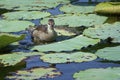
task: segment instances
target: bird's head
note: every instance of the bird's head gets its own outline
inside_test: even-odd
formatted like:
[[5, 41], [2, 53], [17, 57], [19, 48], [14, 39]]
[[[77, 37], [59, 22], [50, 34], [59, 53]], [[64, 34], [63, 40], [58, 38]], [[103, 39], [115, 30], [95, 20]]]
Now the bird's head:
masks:
[[55, 24], [55, 23], [53, 19], [49, 19], [48, 21], [48, 25], [50, 25], [53, 29]]

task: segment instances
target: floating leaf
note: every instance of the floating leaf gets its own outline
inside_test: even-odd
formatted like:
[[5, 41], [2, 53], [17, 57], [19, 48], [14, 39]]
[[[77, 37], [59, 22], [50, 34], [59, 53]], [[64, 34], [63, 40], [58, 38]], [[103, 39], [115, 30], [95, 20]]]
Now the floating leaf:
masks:
[[31, 22], [27, 21], [19, 21], [15, 20], [11, 21], [5, 20], [0, 20], [0, 32], [15, 32], [23, 30], [25, 30], [26, 27], [27, 29], [29, 25], [33, 25], [31, 26], [35, 25]]
[[66, 4], [68, 5], [64, 5], [59, 9], [62, 11], [66, 13], [90, 13], [94, 12], [94, 8], [96, 7], [92, 6], [84, 6], [76, 5]]
[[74, 53], [69, 54], [65, 53], [58, 53], [48, 54], [44, 55], [41, 57], [39, 58], [41, 59], [45, 62], [54, 63], [61, 63], [74, 62], [78, 62], [91, 61], [96, 59], [97, 57], [95, 54], [82, 52], [76, 52]]
[[93, 39], [82, 36], [78, 36], [72, 39], [66, 40], [59, 42], [54, 43], [46, 45], [41, 45], [35, 46], [31, 49], [33, 50], [44, 51], [54, 51], [58, 52], [63, 51], [71, 51], [75, 49], [81, 49], [83, 47], [87, 47], [89, 45], [93, 45], [98, 43], [99, 42], [101, 41], [98, 39]]
[[2, 48], [14, 42], [16, 42], [20, 40], [24, 39], [25, 36], [23, 35], [19, 36], [5, 33], [0, 33], [0, 48]]
[[104, 68], [96, 69], [90, 69], [83, 71], [78, 72], [80, 73], [75, 73], [73, 76], [74, 79], [75, 77], [75, 80], [119, 80], [120, 78], [120, 74], [119, 76], [120, 72], [120, 68], [116, 68], [118, 67], [114, 68], [110, 68], [102, 69]]
[[16, 75], [11, 76], [7, 76], [8, 79], [12, 79], [21, 80], [34, 80], [42, 78], [48, 78], [46, 77], [52, 78], [60, 75], [62, 74], [58, 71], [57, 70], [56, 68], [33, 68], [35, 69], [25, 70], [21, 70], [17, 71]]
[[120, 14], [120, 2], [103, 2], [105, 3], [100, 3], [96, 6], [95, 11], [95, 12], [100, 13], [114, 14]]
[[97, 24], [98, 25], [102, 24], [106, 21], [107, 17], [101, 16], [94, 14], [87, 14], [89, 15], [82, 14], [76, 15], [78, 14], [61, 14], [63, 15], [59, 15], [46, 18], [43, 18], [43, 20], [41, 20], [42, 25], [43, 24], [47, 24], [48, 19], [53, 18], [55, 20], [55, 24], [59, 26], [64, 25], [69, 25], [69, 27], [73, 27], [86, 26], [86, 27], [96, 25]]
[[34, 11], [15, 11], [17, 12], [12, 12], [4, 13], [3, 15], [4, 17], [2, 18], [11, 20], [24, 19], [22, 20], [27, 19], [25, 20], [38, 19], [43, 18], [51, 15], [49, 14], [51, 13], [46, 12]]
[[75, 33], [68, 31], [64, 29], [61, 29], [57, 28], [59, 29], [55, 28], [56, 33], [57, 31], [58, 36], [64, 36], [62, 35], [66, 36], [70, 36], [77, 35]]
[[17, 52], [19, 53], [14, 53], [8, 54], [0, 55], [0, 63], [4, 64], [4, 66], [11, 66], [15, 65], [25, 59], [30, 56], [37, 55], [43, 55], [44, 53], [39, 52], [35, 52], [27, 53]]
[[60, 4], [68, 3], [71, 1], [67, 0], [18, 0], [20, 1], [12, 0], [0, 0], [0, 8], [10, 9], [11, 11], [11, 9], [14, 10], [39, 10], [51, 8], [55, 7]]
[[109, 37], [113, 39], [112, 42], [120, 42], [120, 22], [117, 22], [113, 24], [106, 24], [98, 26], [97, 26], [94, 28], [89, 28], [84, 31], [83, 34], [89, 37], [93, 38], [106, 39]]
[[120, 57], [119, 59], [120, 53], [120, 46], [115, 46], [117, 47], [108, 47], [101, 49], [96, 52], [96, 56], [97, 55], [101, 58], [114, 61], [120, 61]]

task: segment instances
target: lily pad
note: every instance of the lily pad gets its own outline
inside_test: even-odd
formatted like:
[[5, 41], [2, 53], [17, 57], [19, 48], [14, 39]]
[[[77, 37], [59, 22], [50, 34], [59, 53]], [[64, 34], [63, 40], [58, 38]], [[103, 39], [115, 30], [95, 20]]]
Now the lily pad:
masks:
[[7, 76], [8, 79], [12, 79], [21, 80], [34, 80], [42, 78], [48, 78], [46, 77], [52, 78], [60, 75], [62, 74], [58, 71], [57, 70], [56, 68], [33, 68], [35, 69], [25, 70], [21, 70], [17, 71], [16, 75], [11, 76]]
[[77, 35], [75, 33], [68, 31], [64, 29], [55, 28], [55, 32], [56, 31], [58, 36], [72, 36]]
[[6, 54], [2, 55], [4, 54], [0, 55], [0, 63], [4, 65], [5, 66], [13, 66], [25, 59], [30, 56], [39, 55], [43, 55], [44, 53], [39, 52], [35, 52], [27, 53], [20, 52], [16, 53]]
[[54, 43], [45, 45], [41, 45], [35, 46], [31, 49], [34, 50], [43, 51], [47, 52], [45, 51], [53, 51], [57, 52], [64, 51], [71, 51], [75, 49], [81, 49], [83, 47], [87, 47], [87, 46], [96, 44], [101, 41], [98, 39], [93, 39], [82, 36], [77, 36], [77, 37], [70, 39], [59, 42]]
[[111, 24], [105, 23], [107, 24], [97, 26], [94, 28], [89, 28], [84, 31], [83, 34], [86, 36], [93, 38], [105, 39], [109, 38], [109, 37], [113, 39], [112, 42], [116, 43], [117, 41], [117, 43], [120, 42], [120, 22], [115, 22], [117, 23]]
[[24, 29], [26, 28], [30, 25], [33, 25], [31, 26], [35, 25], [31, 22], [27, 21], [21, 21], [15, 20], [11, 21], [7, 20], [0, 20], [0, 32], [17, 32], [22, 30], [26, 30]]
[[0, 0], [0, 8], [3, 8], [11, 10], [39, 10], [51, 8], [55, 7], [60, 4], [68, 3], [71, 1], [67, 0], [18, 0], [20, 1], [12, 0]]
[[115, 46], [117, 47], [108, 47], [101, 49], [96, 52], [96, 56], [97, 55], [101, 58], [113, 61], [120, 61], [120, 57], [119, 59], [120, 53], [120, 46]]
[[0, 33], [0, 48], [2, 48], [14, 42], [16, 42], [20, 40], [24, 39], [25, 36], [23, 35], [19, 36], [5, 33]]
[[61, 63], [74, 62], [78, 62], [91, 61], [96, 59], [97, 57], [95, 54], [82, 52], [77, 52], [69, 54], [65, 53], [59, 53], [47, 54], [40, 57], [40, 60], [41, 58], [44, 62], [53, 63]]
[[94, 12], [94, 8], [96, 7], [92, 6], [84, 6], [76, 5], [66, 4], [68, 5], [64, 5], [59, 9], [62, 11], [66, 13], [78, 13], [76, 14], [81, 13], [93, 13]]
[[106, 2], [102, 3], [99, 3], [95, 8], [95, 12], [99, 13], [112, 14], [120, 14], [120, 2]]
[[19, 19], [17, 20], [22, 19], [24, 20], [25, 18], [25, 20], [38, 19], [43, 18], [51, 15], [49, 14], [51, 13], [46, 12], [34, 11], [17, 11], [15, 12], [11, 12], [5, 13], [1, 16], [5, 16], [2, 18], [10, 20], [16, 20]]
[[114, 67], [116, 68], [110, 68], [102, 69], [104, 68], [96, 69], [90, 69], [83, 71], [78, 72], [73, 75], [73, 78], [75, 78], [75, 80], [119, 80], [120, 78], [120, 74], [119, 76], [120, 70], [120, 68]]
[[70, 27], [75, 27], [84, 26], [89, 27], [90, 26], [103, 24], [106, 20], [108, 18], [104, 16], [100, 16], [95, 14], [87, 14], [89, 15], [81, 14], [76, 15], [78, 14], [61, 14], [63, 15], [59, 15], [46, 18], [43, 18], [43, 20], [41, 20], [41, 24], [47, 24], [47, 22], [49, 18], [53, 18], [55, 20], [55, 24], [59, 26], [64, 25], [68, 25]]

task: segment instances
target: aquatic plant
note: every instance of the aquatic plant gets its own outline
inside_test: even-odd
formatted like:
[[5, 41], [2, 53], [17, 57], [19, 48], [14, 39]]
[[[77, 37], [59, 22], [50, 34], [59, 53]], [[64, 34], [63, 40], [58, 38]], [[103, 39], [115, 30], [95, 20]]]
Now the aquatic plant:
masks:
[[89, 53], [85, 52], [87, 53], [83, 52], [75, 52], [71, 53], [57, 53], [47, 54], [40, 57], [40, 60], [41, 58], [44, 62], [53, 63], [61, 63], [74, 62], [83, 62], [95, 60], [97, 57], [95, 54]]
[[43, 20], [41, 20], [41, 24], [47, 24], [47, 22], [49, 18], [53, 18], [55, 20], [55, 24], [60, 26], [64, 25], [68, 25], [70, 27], [76, 27], [83, 26], [87, 27], [95, 25], [99, 25], [104, 23], [106, 21], [107, 17], [103, 16], [101, 16], [94, 14], [87, 14], [89, 15], [81, 14], [62, 14], [60, 15], [54, 16], [46, 18], [43, 18]]
[[0, 33], [0, 48], [1, 48], [5, 47], [14, 42], [16, 42], [20, 40], [24, 39], [25, 35], [23, 35], [19, 36], [6, 33]]
[[75, 77], [75, 80], [119, 80], [120, 76], [119, 74], [120, 72], [120, 68], [115, 67], [113, 68], [109, 68], [103, 69], [105, 68], [93, 69], [89, 69], [84, 71], [76, 72], [73, 76], [74, 79]]
[[53, 78], [57, 76], [61, 75], [61, 72], [57, 71], [57, 69], [55, 68], [46, 68], [42, 67], [40, 68], [36, 68], [28, 70], [20, 70], [16, 72], [16, 75], [10, 76], [5, 77], [8, 79], [18, 79], [22, 80], [20, 79], [25, 80], [33, 80], [43, 78], [49, 78], [47, 77], [52, 78]]
[[55, 31], [56, 31], [58, 36], [73, 36], [77, 34], [73, 32], [71, 32], [70, 31], [63, 29], [65, 28], [61, 29], [55, 27]]
[[44, 9], [52, 8], [55, 7], [60, 4], [65, 4], [71, 2], [68, 0], [18, 0], [20, 1], [12, 0], [0, 0], [0, 8], [4, 9], [2, 8], [6, 9], [11, 10], [34, 10], [32, 11], [39, 10], [37, 11]]
[[24, 21], [12, 20], [13, 21], [7, 20], [0, 20], [0, 32], [15, 32], [19, 31], [24, 30], [30, 26], [28, 25], [35, 25], [33, 23], [28, 21]]
[[77, 36], [77, 37], [70, 39], [59, 42], [51, 43], [53, 44], [39, 45], [35, 46], [30, 50], [36, 50], [44, 52], [49, 51], [53, 51], [57, 52], [64, 51], [71, 51], [77, 49], [79, 50], [80, 49], [83, 47], [87, 47], [87, 46], [96, 44], [101, 41], [98, 39], [94, 39], [88, 38], [84, 36]]
[[9, 20], [19, 20], [20, 19], [25, 20], [38, 19], [46, 17], [51, 15], [51, 14], [47, 12], [33, 11], [18, 11], [14, 12], [10, 12], [2, 14], [3, 18]]
[[120, 46], [115, 46], [117, 47], [108, 47], [101, 49], [99, 49], [96, 53], [96, 55], [100, 57], [101, 58], [106, 59], [104, 60], [116, 61], [120, 61], [120, 57], [119, 59], [120, 53]]
[[61, 11], [67, 13], [73, 13], [77, 14], [82, 13], [93, 13], [94, 11], [95, 6], [86, 6], [76, 5], [66, 4], [68, 5], [64, 5], [61, 7], [60, 8]]
[[44, 55], [44, 53], [38, 52], [33, 52], [27, 53], [21, 52], [18, 52], [14, 53], [4, 54], [0, 55], [0, 63], [4, 65], [2, 66], [13, 66], [22, 61], [30, 56], [40, 55]]
[[96, 13], [109, 14], [120, 14], [120, 2], [103, 2], [105, 3], [100, 3], [95, 7], [95, 11]]
[[105, 23], [107, 24], [99, 25], [95, 26], [95, 28], [90, 28], [86, 29], [83, 33], [84, 35], [92, 38], [97, 38], [105, 40], [105, 39], [110, 38], [112, 39], [112, 42], [117, 43], [119, 43], [120, 41], [120, 22], [115, 22], [117, 23], [111, 24]]

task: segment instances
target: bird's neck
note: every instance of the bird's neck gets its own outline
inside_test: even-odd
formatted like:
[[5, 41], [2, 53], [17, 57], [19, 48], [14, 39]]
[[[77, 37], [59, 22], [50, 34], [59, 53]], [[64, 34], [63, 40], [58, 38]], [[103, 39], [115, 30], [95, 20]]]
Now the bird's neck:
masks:
[[47, 29], [48, 32], [53, 32], [54, 30], [54, 26], [52, 26], [48, 24]]

